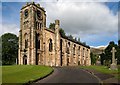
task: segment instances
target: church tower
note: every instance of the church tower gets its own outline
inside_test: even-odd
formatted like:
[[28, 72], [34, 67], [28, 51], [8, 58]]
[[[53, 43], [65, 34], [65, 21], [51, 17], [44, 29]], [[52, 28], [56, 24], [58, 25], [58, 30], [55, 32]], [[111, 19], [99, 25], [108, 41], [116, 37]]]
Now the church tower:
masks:
[[43, 32], [42, 32], [43, 30], [46, 26], [46, 16], [44, 8], [40, 7], [40, 5], [39, 4], [35, 4], [33, 1], [32, 3], [28, 3], [24, 6], [22, 8], [20, 12], [20, 24], [19, 39], [19, 55], [18, 53], [19, 59], [18, 57], [19, 61], [19, 65], [20, 64], [34, 65], [43, 64], [43, 52], [42, 54], [43, 50], [43, 45], [42, 47], [43, 39]]

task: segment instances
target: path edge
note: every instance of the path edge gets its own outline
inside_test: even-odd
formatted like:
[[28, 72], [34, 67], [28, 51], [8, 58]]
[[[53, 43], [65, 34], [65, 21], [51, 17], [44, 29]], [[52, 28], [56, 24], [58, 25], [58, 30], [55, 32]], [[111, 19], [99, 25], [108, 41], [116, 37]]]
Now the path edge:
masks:
[[98, 79], [98, 80], [100, 84], [101, 85], [103, 85], [103, 81], [98, 77], [96, 75], [95, 76], [93, 72], [90, 72], [84, 69], [81, 69], [84, 71], [88, 73]]
[[23, 85], [29, 85], [33, 83], [39, 81], [37, 80], [41, 80], [47, 77], [53, 73], [54, 72], [54, 68], [52, 68], [53, 70], [48, 74], [44, 76], [39, 78], [32, 81], [29, 81]]

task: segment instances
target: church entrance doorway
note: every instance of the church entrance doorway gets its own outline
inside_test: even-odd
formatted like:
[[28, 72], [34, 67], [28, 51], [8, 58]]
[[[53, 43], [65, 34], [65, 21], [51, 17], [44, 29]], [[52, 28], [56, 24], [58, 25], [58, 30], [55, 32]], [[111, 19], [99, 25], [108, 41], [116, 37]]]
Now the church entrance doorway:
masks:
[[38, 65], [39, 55], [39, 53], [37, 53], [36, 58], [36, 65]]
[[27, 65], [27, 56], [25, 54], [23, 57], [23, 65]]

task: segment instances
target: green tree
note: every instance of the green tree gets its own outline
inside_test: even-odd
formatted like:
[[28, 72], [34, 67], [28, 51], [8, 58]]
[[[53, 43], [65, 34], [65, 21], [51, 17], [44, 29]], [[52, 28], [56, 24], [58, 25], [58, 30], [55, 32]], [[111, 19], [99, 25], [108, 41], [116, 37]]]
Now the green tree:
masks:
[[75, 41], [77, 41], [77, 38], [75, 36]]
[[117, 60], [117, 64], [119, 64], [120, 66], [120, 40], [118, 40], [118, 47], [115, 49], [117, 50], [116, 54]]
[[[59, 30], [60, 35], [64, 37], [66, 36], [65, 32], [61, 27]], [[55, 30], [55, 23], [50, 23], [49, 28], [50, 29]]]
[[59, 32], [61, 36], [65, 37], [66, 36], [65, 32], [61, 27], [59, 31]]
[[55, 23], [50, 23], [49, 28], [50, 29], [55, 30]]
[[66, 36], [70, 39], [73, 39], [73, 36], [71, 35]]
[[120, 48], [120, 40], [118, 40], [118, 45]]
[[117, 64], [119, 64], [120, 66], [120, 47], [119, 46], [116, 48], [117, 52], [116, 52]]
[[91, 52], [90, 54], [91, 60], [91, 64], [94, 65], [96, 64], [96, 61], [98, 57], [96, 56], [98, 55], [96, 55]]
[[111, 53], [112, 47], [113, 47], [117, 48], [117, 45], [113, 42], [115, 41], [111, 41], [105, 50], [105, 60], [112, 60], [112, 51]]
[[10, 65], [15, 64], [16, 59], [18, 56], [18, 38], [15, 34], [7, 33], [5, 34], [3, 34], [0, 38], [1, 40], [2, 38], [2, 64], [4, 65], [8, 65], [9, 64]]
[[105, 55], [103, 52], [101, 55], [100, 53], [100, 57], [101, 65], [104, 65]]
[[84, 45], [86, 45], [86, 42], [83, 42]]
[[80, 42], [80, 38], [78, 38], [78, 42]]
[[[112, 41], [108, 43], [110, 44], [106, 47], [105, 51], [104, 58], [102, 58], [101, 62], [102, 60], [101, 64], [104, 60], [104, 65], [110, 66], [110, 65], [112, 62], [112, 51], [111, 53], [112, 47], [116, 47], [115, 48], [117, 52], [115, 54], [115, 58], [119, 61], [117, 63], [119, 64], [120, 63], [120, 59], [119, 54], [120, 56], [120, 51], [118, 45], [113, 42], [115, 41]], [[102, 55], [101, 53], [102, 57], [104, 56]]]

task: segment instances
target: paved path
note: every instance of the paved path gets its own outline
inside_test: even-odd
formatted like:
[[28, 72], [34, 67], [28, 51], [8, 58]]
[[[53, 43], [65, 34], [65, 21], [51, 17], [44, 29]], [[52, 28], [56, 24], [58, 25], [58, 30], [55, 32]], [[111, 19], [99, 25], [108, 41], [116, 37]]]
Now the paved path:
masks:
[[55, 69], [54, 67], [54, 72], [49, 76], [43, 79], [36, 82], [37, 83], [99, 83], [99, 80], [94, 76], [83, 70], [78, 67], [56, 67]]

